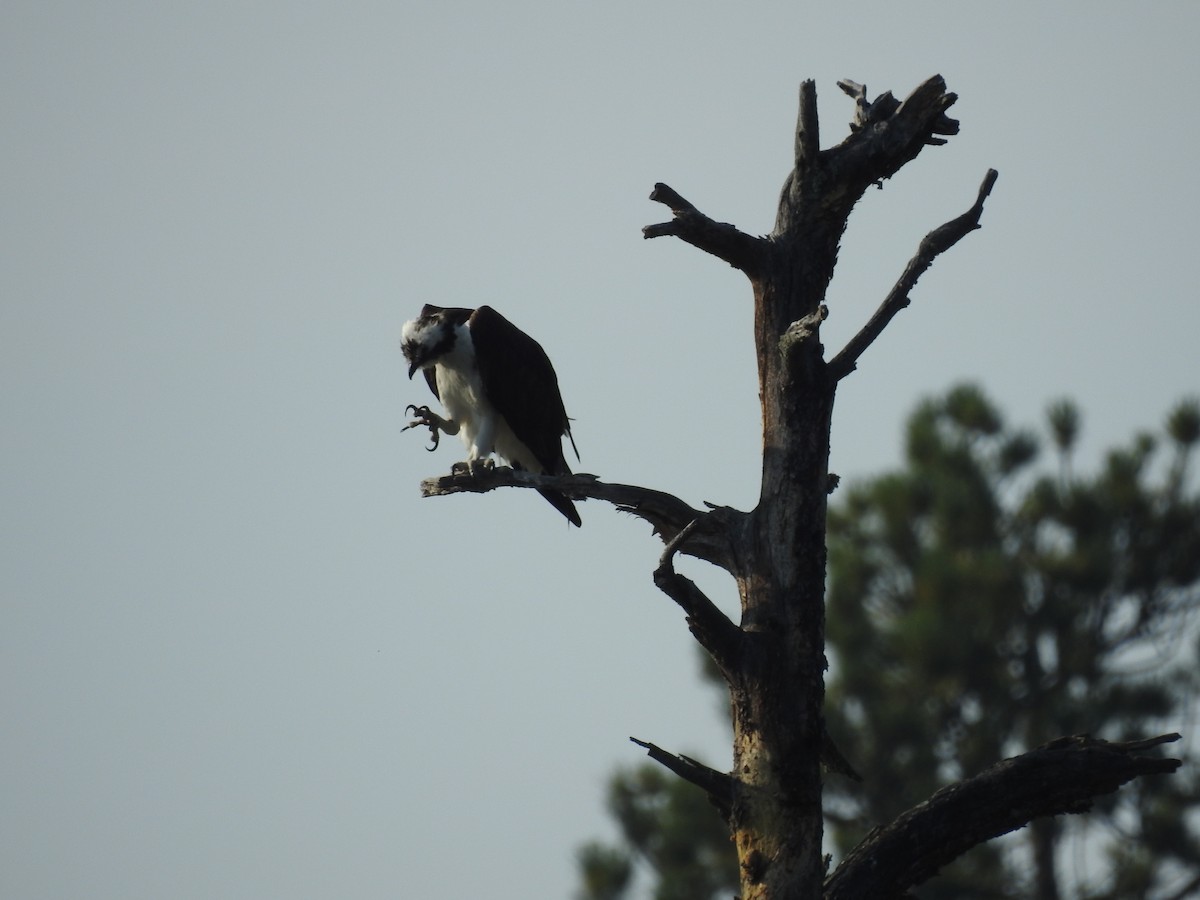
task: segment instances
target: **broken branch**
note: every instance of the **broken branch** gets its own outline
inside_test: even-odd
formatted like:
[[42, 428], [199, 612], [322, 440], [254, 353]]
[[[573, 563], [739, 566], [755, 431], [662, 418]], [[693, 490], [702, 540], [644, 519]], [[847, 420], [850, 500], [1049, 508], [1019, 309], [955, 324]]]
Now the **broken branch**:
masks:
[[691, 522], [667, 543], [653, 576], [655, 585], [682, 608], [686, 615], [690, 631], [710, 655], [728, 680], [736, 664], [741, 645], [742, 632], [690, 579], [677, 573], [673, 565], [673, 558], [694, 534], [699, 523], [698, 519]]
[[945, 144], [945, 139], [934, 135], [950, 135], [958, 133], [958, 122], [944, 114], [956, 101], [957, 95], [947, 91], [944, 79], [938, 74], [924, 81], [902, 102], [897, 103], [889, 91], [881, 95], [872, 103], [866, 100], [865, 87], [850, 81], [839, 82], [839, 86], [856, 101], [856, 113], [851, 135], [837, 147], [838, 163], [846, 174], [863, 184], [876, 183], [890, 177], [919, 154], [923, 146]]
[[802, 82], [800, 87], [799, 108], [795, 138], [794, 158], [794, 169], [801, 173], [810, 165], [816, 161], [819, 151], [819, 123], [815, 82], [810, 79]]
[[685, 780], [701, 788], [724, 817], [728, 820], [733, 802], [733, 778], [728, 774], [719, 772], [689, 757], [670, 753], [652, 743], [643, 741], [631, 736], [630, 741], [647, 750], [648, 756]]
[[663, 236], [674, 236], [721, 259], [753, 278], [761, 271], [766, 251], [763, 240], [745, 233], [730, 224], [716, 222], [698, 210], [694, 206], [666, 184], [657, 182], [649, 198], [668, 206], [674, 214], [672, 221], [643, 227], [643, 236], [647, 239]]
[[1035, 818], [1087, 811], [1096, 796], [1111, 793], [1137, 776], [1172, 773], [1182, 764], [1178, 759], [1136, 755], [1141, 751], [1180, 739], [1180, 734], [1168, 734], [1140, 741], [1114, 743], [1082, 735], [1061, 738], [997, 764], [975, 776], [947, 786], [885, 827], [876, 829], [854, 848], [825, 883], [824, 900], [848, 900], [861, 897], [896, 898], [935, 875], [941, 868], [976, 845], [1024, 826]]

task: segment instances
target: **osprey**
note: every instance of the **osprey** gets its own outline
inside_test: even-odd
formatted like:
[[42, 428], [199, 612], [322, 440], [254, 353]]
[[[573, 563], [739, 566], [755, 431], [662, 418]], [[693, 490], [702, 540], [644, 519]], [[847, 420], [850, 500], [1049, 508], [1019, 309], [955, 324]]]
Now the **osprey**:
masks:
[[[454, 464], [453, 471], [491, 465], [490, 456], [494, 452], [514, 468], [547, 475], [571, 474], [562, 449], [562, 435], [567, 435], [578, 458], [554, 368], [540, 344], [487, 305], [472, 309], [439, 307], [426, 304], [417, 318], [402, 325], [402, 351], [409, 364], [409, 379], [420, 369], [450, 418], [444, 419], [423, 406], [408, 406], [417, 418], [406, 427], [429, 426], [435, 450], [441, 432], [460, 435], [469, 452], [465, 463]], [[561, 492], [539, 488], [539, 492], [572, 523], [580, 527], [581, 521], [573, 502]]]

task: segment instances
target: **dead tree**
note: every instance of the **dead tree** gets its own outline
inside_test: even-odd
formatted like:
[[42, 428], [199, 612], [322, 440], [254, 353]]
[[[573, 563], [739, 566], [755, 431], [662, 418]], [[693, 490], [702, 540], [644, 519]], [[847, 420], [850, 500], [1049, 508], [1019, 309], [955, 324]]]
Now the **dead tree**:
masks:
[[[672, 220], [644, 228], [644, 237], [674, 236], [738, 268], [751, 282], [763, 430], [761, 493], [757, 507], [748, 513], [717, 505], [697, 510], [676, 497], [642, 487], [605, 483], [588, 474], [548, 478], [506, 469], [429, 479], [421, 484], [424, 495], [488, 491], [501, 486], [552, 487], [574, 498], [603, 500], [648, 521], [666, 545], [653, 582], [683, 609], [692, 634], [712, 658], [729, 685], [733, 725], [733, 769], [726, 774], [639, 740], [655, 760], [706, 791], [729, 824], [740, 866], [742, 900], [900, 896], [966, 850], [1039, 817], [1084, 810], [1094, 798], [1139, 775], [1173, 771], [1180, 762], [1138, 753], [1177, 735], [1122, 746], [1084, 738], [1064, 739], [1002, 763], [945, 790], [871, 835], [830, 874], [822, 855], [822, 762], [844, 769], [823, 730], [825, 538], [827, 498], [837, 480], [829, 472], [830, 424], [836, 388], [895, 315], [909, 304], [912, 287], [938, 256], [976, 228], [998, 173], [989, 169], [969, 210], [926, 234], [895, 285], [858, 333], [828, 360], [820, 340], [827, 291], [850, 210], [868, 188], [891, 177], [929, 145], [944, 144], [959, 126], [945, 114], [956, 98], [935, 75], [900, 102], [887, 92], [870, 101], [862, 84], [839, 83], [856, 104], [849, 135], [838, 145], [821, 150], [815, 85], [801, 84], [793, 168], [783, 185], [774, 231], [760, 238], [710, 218], [665, 184], [656, 184], [650, 198], [670, 208]], [[735, 624], [672, 564], [679, 552], [705, 560], [732, 574], [741, 600], [741, 620]]]

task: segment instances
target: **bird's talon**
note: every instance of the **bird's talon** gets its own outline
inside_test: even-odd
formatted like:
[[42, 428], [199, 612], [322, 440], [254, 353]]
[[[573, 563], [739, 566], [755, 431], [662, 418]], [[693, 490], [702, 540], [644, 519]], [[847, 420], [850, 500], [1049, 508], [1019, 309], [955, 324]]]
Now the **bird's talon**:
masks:
[[495, 463], [489, 456], [484, 458], [455, 462], [451, 467], [451, 474], [454, 475], [476, 477], [492, 471], [495, 467]]
[[403, 431], [420, 426], [429, 427], [431, 444], [426, 448], [430, 453], [437, 449], [440, 441], [440, 435], [435, 418], [428, 406], [418, 406], [410, 404], [405, 407], [405, 414], [411, 413], [415, 417], [401, 430]]

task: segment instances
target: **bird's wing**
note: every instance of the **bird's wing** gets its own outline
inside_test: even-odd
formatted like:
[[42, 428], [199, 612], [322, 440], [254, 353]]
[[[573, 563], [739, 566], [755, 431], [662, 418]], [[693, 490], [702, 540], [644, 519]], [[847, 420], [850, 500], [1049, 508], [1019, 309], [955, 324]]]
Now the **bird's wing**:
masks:
[[477, 363], [489, 402], [504, 417], [515, 436], [528, 447], [548, 474], [566, 474], [570, 472], [563, 455], [561, 437], [570, 434], [569, 423], [553, 367], [540, 344], [489, 306], [480, 306], [471, 316], [468, 324], [472, 334]]

